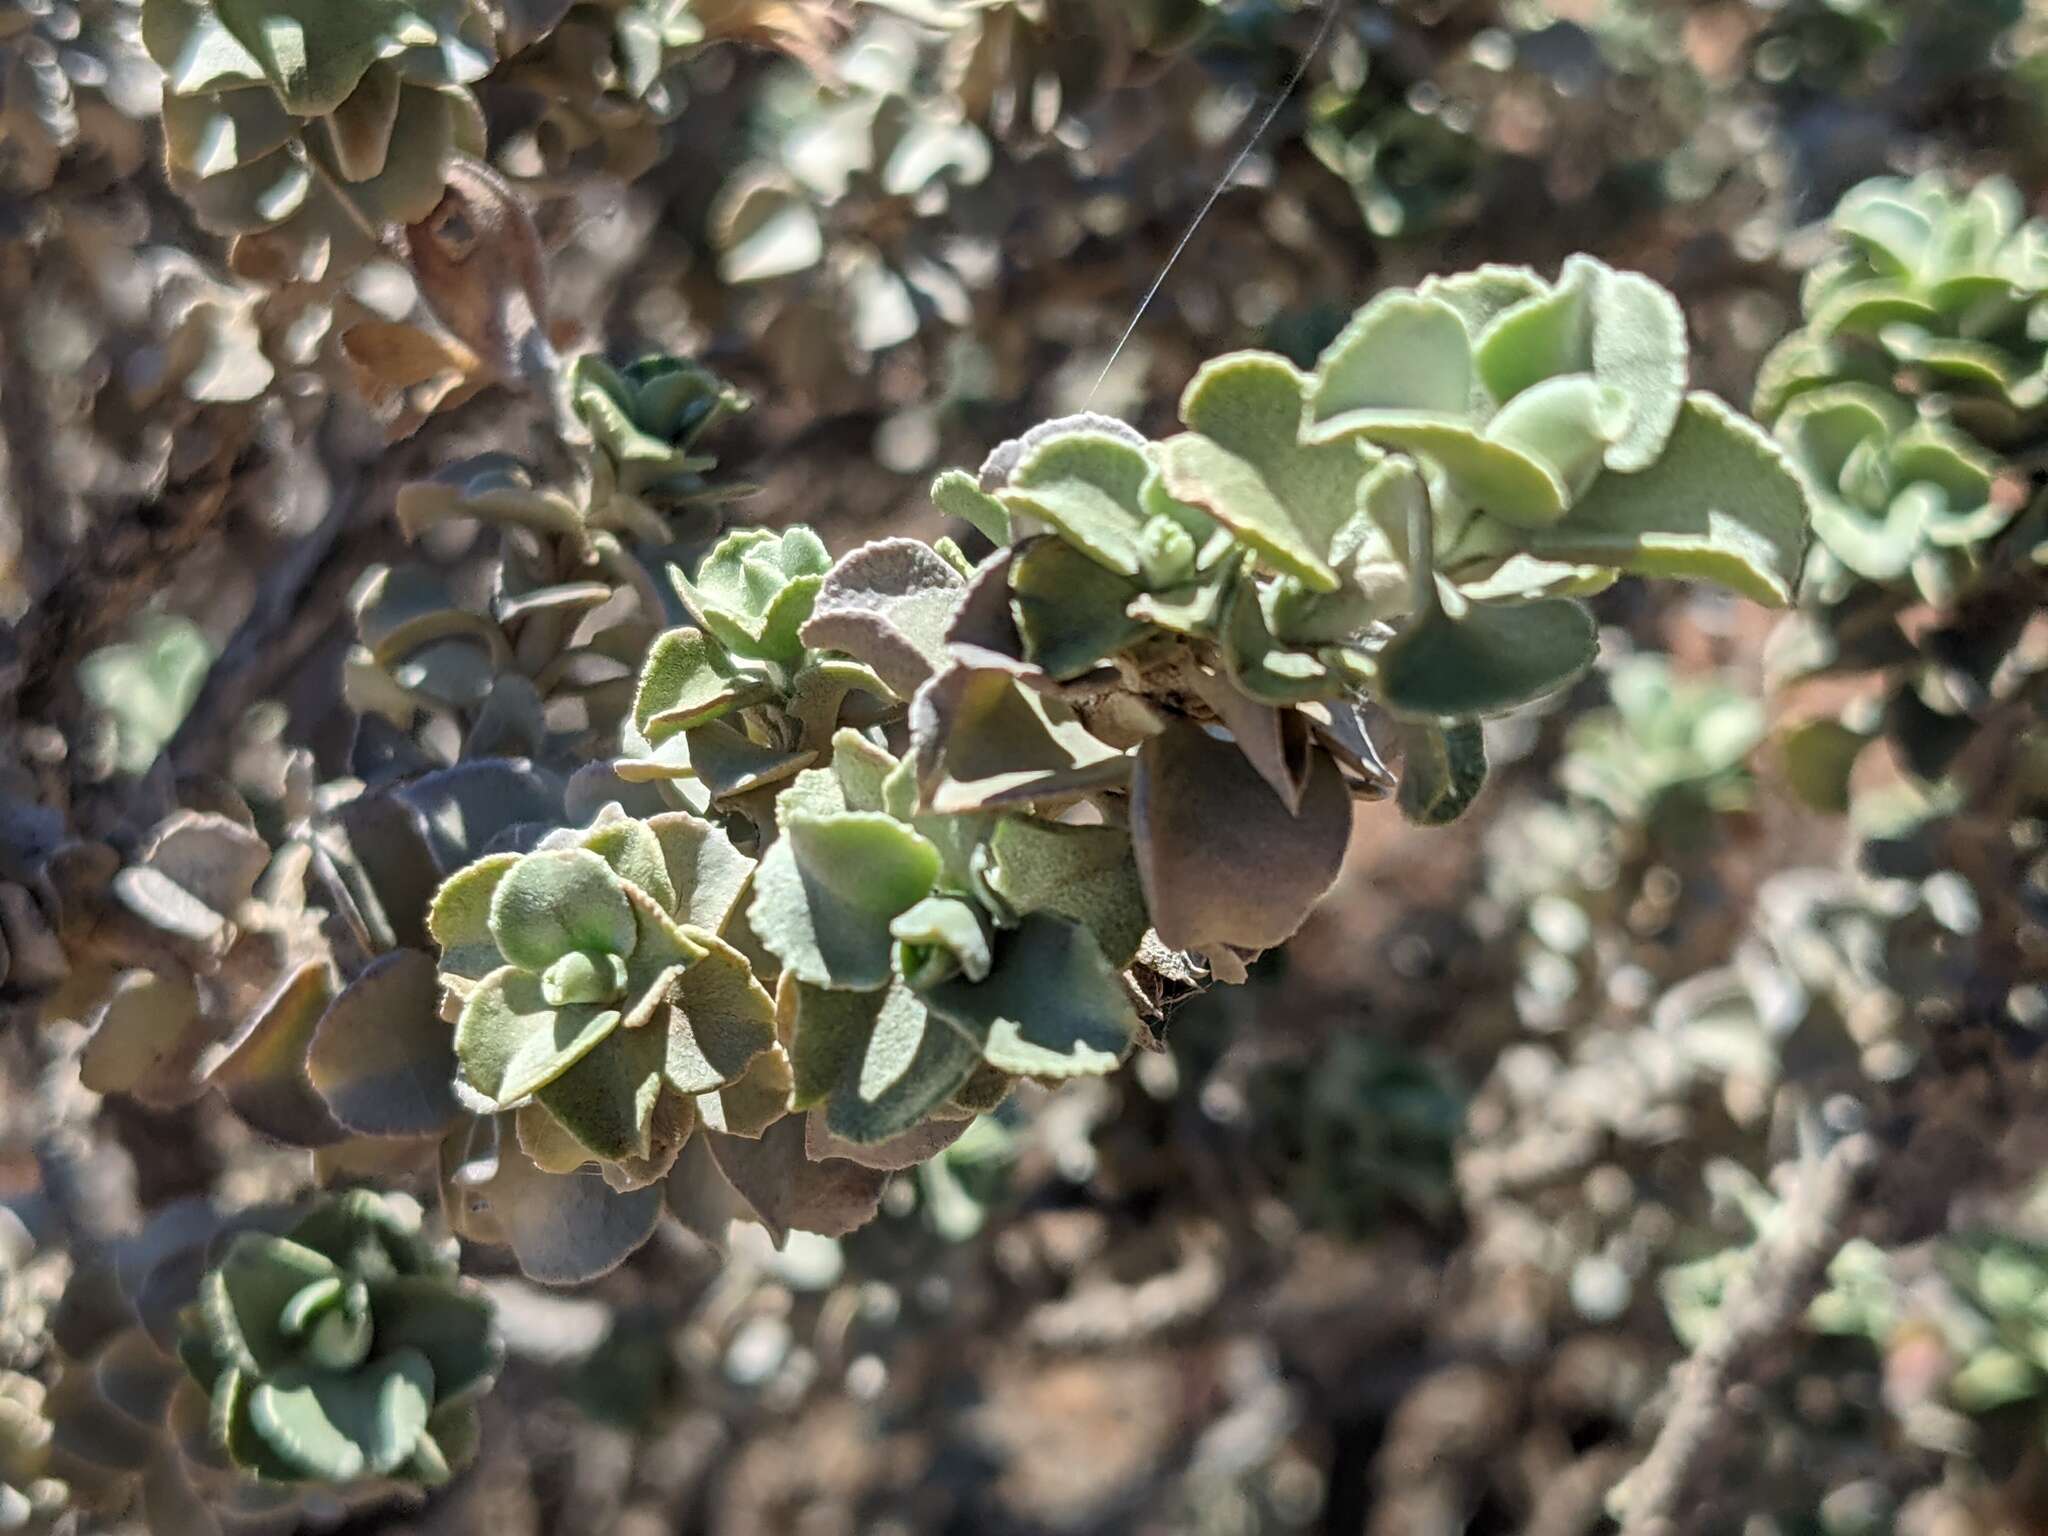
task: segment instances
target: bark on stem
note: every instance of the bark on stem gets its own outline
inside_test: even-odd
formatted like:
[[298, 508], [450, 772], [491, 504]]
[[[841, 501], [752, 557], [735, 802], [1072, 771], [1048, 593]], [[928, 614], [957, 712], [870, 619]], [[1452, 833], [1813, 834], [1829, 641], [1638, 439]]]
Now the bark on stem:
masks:
[[1670, 1410], [1648, 1455], [1618, 1490], [1623, 1536], [1683, 1536], [1697, 1523], [1702, 1485], [1737, 1427], [1728, 1397], [1767, 1348], [1795, 1329], [1823, 1284], [1827, 1268], [1844, 1243], [1854, 1206], [1878, 1160], [1875, 1138], [1860, 1133], [1845, 1138], [1806, 1170], [1783, 1208], [1781, 1222], [1760, 1240], [1752, 1261], [1734, 1285], [1710, 1335], [1678, 1369]]

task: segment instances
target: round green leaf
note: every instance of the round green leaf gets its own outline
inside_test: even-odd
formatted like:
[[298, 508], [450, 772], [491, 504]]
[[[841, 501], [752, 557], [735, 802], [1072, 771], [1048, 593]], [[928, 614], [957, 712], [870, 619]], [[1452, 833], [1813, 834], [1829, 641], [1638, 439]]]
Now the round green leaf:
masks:
[[1597, 626], [1589, 609], [1574, 600], [1553, 598], [1524, 603], [1473, 605], [1457, 620], [1440, 608], [1413, 621], [1383, 649], [1378, 658], [1378, 691], [1382, 702], [1399, 714], [1418, 717], [1460, 719], [1503, 713], [1559, 690], [1586, 672], [1598, 655]]
[[634, 720], [650, 745], [659, 746], [670, 737], [773, 694], [771, 686], [759, 672], [736, 664], [720, 642], [700, 629], [686, 628], [664, 632], [649, 651], [639, 678], [634, 705]]
[[510, 966], [487, 976], [466, 1001], [455, 1029], [455, 1049], [466, 1085], [502, 1108], [517, 1102], [555, 1078], [592, 1050], [621, 1023], [620, 1011], [588, 1005], [552, 1006], [545, 1001], [538, 977]]
[[335, 1262], [310, 1247], [269, 1233], [242, 1232], [233, 1239], [217, 1268], [208, 1272], [202, 1284], [200, 1300], [207, 1332], [217, 1354], [253, 1373], [270, 1372], [287, 1363], [296, 1352], [296, 1343], [282, 1322], [292, 1299], [309, 1285], [338, 1275]]
[[521, 859], [516, 853], [501, 853], [486, 857], [464, 867], [448, 878], [435, 893], [426, 918], [429, 934], [442, 951], [441, 970], [469, 981], [479, 980], [503, 962], [489, 924], [491, 902], [500, 881]]
[[1568, 263], [1557, 284], [1524, 299], [1495, 315], [1475, 343], [1476, 368], [1494, 402], [1504, 403], [1546, 379], [1591, 372], [1590, 299], [1592, 267]]
[[890, 977], [890, 921], [929, 893], [941, 870], [938, 850], [909, 827], [882, 813], [849, 813], [826, 816], [804, 813], [792, 814], [760, 866], [748, 919], [757, 935], [796, 976], [817, 986], [870, 991], [886, 985]]
[[579, 949], [623, 956], [631, 955], [636, 939], [635, 916], [618, 877], [602, 858], [583, 849], [540, 851], [525, 856], [499, 882], [491, 897], [489, 927], [507, 961], [539, 973], [569, 951]]
[[1306, 397], [1306, 419], [1318, 437], [1341, 436], [1340, 422], [1349, 412], [1411, 412], [1455, 418], [1464, 416], [1472, 402], [1473, 349], [1461, 314], [1442, 299], [1396, 291], [1384, 294], [1363, 308], [1321, 355]]
[[974, 982], [963, 975], [923, 990], [926, 1007], [980, 1043], [980, 1059], [999, 1070], [1020, 1075], [1057, 1078], [1113, 1072], [1130, 1050], [1139, 1025], [1132, 997], [1086, 927], [1057, 917], [1034, 913], [1015, 930], [999, 935], [994, 966], [985, 980]]
[[1144, 450], [1120, 438], [1103, 433], [1079, 431], [1056, 436], [1041, 444], [1016, 467], [1001, 499], [1012, 515], [1024, 514], [1049, 525], [1064, 541], [1106, 569], [1128, 578], [1140, 573], [1139, 538], [1145, 519], [1140, 495], [1153, 470]]

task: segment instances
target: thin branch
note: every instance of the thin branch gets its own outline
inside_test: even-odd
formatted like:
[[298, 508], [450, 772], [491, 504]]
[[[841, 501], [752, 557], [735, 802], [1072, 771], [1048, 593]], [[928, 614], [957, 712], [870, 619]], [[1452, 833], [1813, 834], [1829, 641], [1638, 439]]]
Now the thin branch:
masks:
[[1783, 1208], [1779, 1224], [1759, 1240], [1754, 1259], [1734, 1285], [1711, 1334], [1679, 1368], [1670, 1411], [1648, 1455], [1623, 1484], [1623, 1536], [1683, 1536], [1700, 1510], [1700, 1488], [1735, 1429], [1728, 1399], [1763, 1351], [1796, 1328], [1824, 1281], [1828, 1266], [1845, 1242], [1852, 1210], [1878, 1159], [1876, 1139], [1861, 1133], [1844, 1138], [1805, 1172]]

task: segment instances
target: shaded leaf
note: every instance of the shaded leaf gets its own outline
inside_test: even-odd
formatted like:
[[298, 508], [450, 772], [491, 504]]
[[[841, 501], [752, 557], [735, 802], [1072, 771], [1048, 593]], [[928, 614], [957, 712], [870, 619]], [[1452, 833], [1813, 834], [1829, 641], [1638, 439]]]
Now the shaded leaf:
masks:
[[1822, 718], [1805, 722], [1787, 731], [1781, 741], [1786, 784], [1810, 807], [1828, 814], [1845, 814], [1850, 808], [1849, 783], [1855, 763], [1874, 737], [1834, 720]]
[[308, 1078], [336, 1120], [347, 1129], [361, 1135], [407, 1137], [437, 1136], [446, 1132], [461, 1113], [450, 1088], [457, 1068], [452, 1031], [437, 1013], [436, 969], [431, 959], [418, 951], [401, 950], [372, 961], [329, 1006], [313, 1032], [307, 1059]]
[[1073, 679], [1150, 634], [1150, 625], [1129, 616], [1126, 608], [1142, 589], [1055, 537], [1032, 539], [1017, 548], [1010, 566], [1011, 604], [1024, 656], [1055, 680]]
[[1113, 967], [1123, 969], [1136, 954], [1149, 922], [1131, 837], [1123, 828], [1068, 824], [1015, 815], [999, 816], [987, 842], [988, 857], [983, 875], [989, 890], [1016, 916], [1044, 912], [1085, 925]]
[[789, 1113], [794, 1074], [789, 1058], [779, 1045], [772, 1045], [754, 1058], [739, 1080], [692, 1100], [703, 1123], [709, 1130], [735, 1136], [756, 1137]]
[[814, 1162], [836, 1157], [886, 1172], [904, 1171], [930, 1160], [964, 1135], [973, 1123], [971, 1118], [931, 1119], [900, 1135], [875, 1143], [856, 1143], [832, 1133], [823, 1111], [813, 1110], [805, 1119], [806, 1153]]
[[315, 961], [296, 967], [255, 1009], [238, 1033], [210, 1050], [201, 1068], [208, 1082], [221, 1090], [238, 1115], [264, 1134], [291, 1145], [319, 1147], [342, 1139], [344, 1133], [308, 1076], [308, 1051], [333, 995], [333, 977], [327, 962]]
[[1162, 943], [1174, 949], [1201, 949], [1224, 944], [1257, 951], [1279, 945], [1294, 933], [1337, 878], [1349, 838], [1352, 805], [1341, 774], [1325, 752], [1313, 753], [1299, 815], [1293, 815], [1233, 744], [1211, 736], [1190, 723], [1178, 722], [1140, 747], [1131, 800], [1131, 835], [1152, 921]]
[[826, 1125], [836, 1137], [861, 1145], [883, 1142], [911, 1130], [952, 1097], [979, 1065], [982, 1055], [974, 1039], [929, 1012], [919, 995], [897, 982], [882, 991], [863, 993], [830, 992], [797, 983], [791, 1060], [795, 1075], [794, 1102], [798, 1109], [822, 1103]]
[[739, 950], [708, 933], [695, 930], [691, 936], [709, 952], [676, 980], [670, 997], [674, 1017], [668, 1027], [664, 1070], [669, 1081], [682, 1093], [705, 1093], [740, 1080], [775, 1042], [775, 1004]]
[[654, 1111], [662, 1090], [667, 1040], [657, 1028], [614, 1029], [605, 1039], [535, 1091], [535, 1098], [574, 1139], [598, 1159], [615, 1162], [651, 1156]]
[[910, 712], [913, 758], [922, 808], [940, 815], [953, 815], [989, 806], [1063, 797], [1123, 782], [1130, 770], [1124, 754], [1094, 738], [1065, 704], [1023, 688], [1009, 672], [954, 665], [918, 692]]
[[1483, 732], [1476, 722], [1415, 721], [1402, 725], [1403, 762], [1397, 802], [1408, 821], [1425, 826], [1444, 826], [1462, 816], [1485, 785], [1488, 769]]
[[548, 1285], [587, 1284], [615, 1267], [651, 1237], [662, 1207], [663, 1193], [659, 1184], [626, 1193], [614, 1191], [601, 1178], [547, 1175], [516, 1151], [501, 1157], [494, 1175], [487, 1182], [462, 1190], [463, 1198], [480, 1206], [527, 1276]]
[[986, 980], [976, 983], [959, 976], [922, 991], [927, 1007], [980, 1042], [980, 1059], [1001, 1071], [1036, 1077], [1099, 1075], [1116, 1069], [1133, 1044], [1138, 1026], [1136, 1010], [1120, 976], [1085, 926], [1053, 916], [1035, 913], [999, 936], [995, 964]]
[[480, 1289], [466, 1284], [457, 1286], [435, 1277], [399, 1276], [372, 1283], [369, 1293], [379, 1351], [416, 1350], [431, 1364], [436, 1413], [487, 1387], [503, 1365], [504, 1349], [496, 1334], [494, 1305]]
[[1388, 708], [1406, 716], [1465, 718], [1502, 713], [1557, 691], [1582, 675], [1598, 656], [1597, 626], [1589, 609], [1571, 599], [1541, 599], [1524, 603], [1473, 604], [1457, 619], [1440, 607], [1412, 620], [1379, 652], [1377, 691]]
[[870, 1221], [877, 1212], [888, 1174], [836, 1158], [813, 1161], [806, 1154], [803, 1120], [791, 1116], [768, 1128], [757, 1140], [708, 1132], [705, 1140], [716, 1166], [780, 1247], [791, 1230], [804, 1230], [841, 1237]]

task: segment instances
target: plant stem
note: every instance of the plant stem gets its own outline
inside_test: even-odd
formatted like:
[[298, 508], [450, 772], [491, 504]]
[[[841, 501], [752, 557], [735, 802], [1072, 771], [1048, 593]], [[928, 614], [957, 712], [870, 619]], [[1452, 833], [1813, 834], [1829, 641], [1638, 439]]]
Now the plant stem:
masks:
[[1621, 1507], [1623, 1536], [1681, 1536], [1700, 1527], [1706, 1501], [1698, 1494], [1737, 1427], [1729, 1397], [1766, 1348], [1795, 1329], [1824, 1282], [1827, 1268], [1846, 1240], [1848, 1220], [1879, 1159], [1875, 1138], [1861, 1132], [1844, 1138], [1806, 1169], [1784, 1207], [1780, 1224], [1759, 1240], [1752, 1262], [1733, 1285], [1711, 1333], [1678, 1369], [1670, 1410], [1648, 1455], [1617, 1490], [1613, 1501]]

